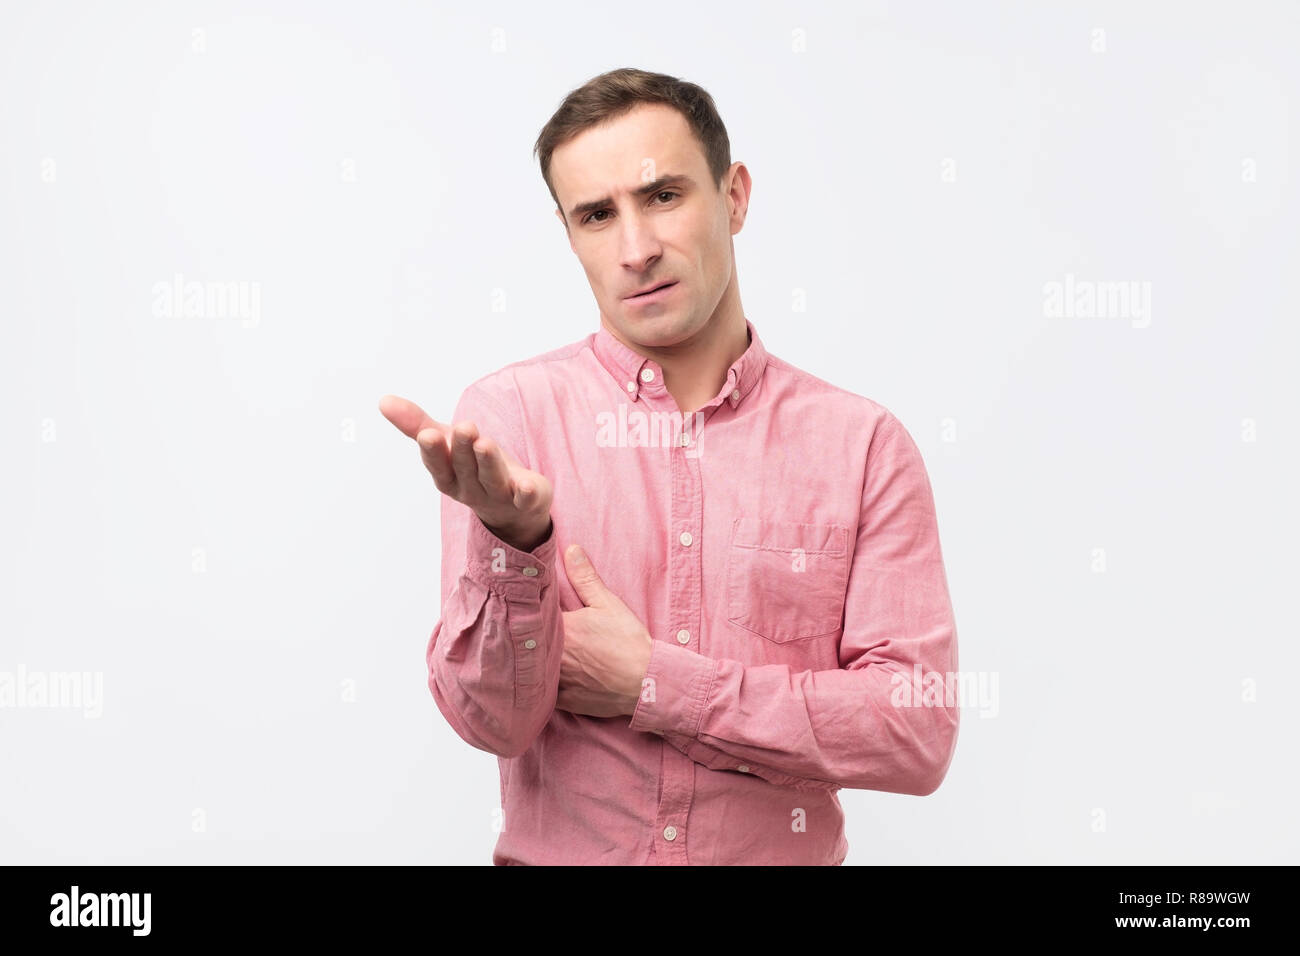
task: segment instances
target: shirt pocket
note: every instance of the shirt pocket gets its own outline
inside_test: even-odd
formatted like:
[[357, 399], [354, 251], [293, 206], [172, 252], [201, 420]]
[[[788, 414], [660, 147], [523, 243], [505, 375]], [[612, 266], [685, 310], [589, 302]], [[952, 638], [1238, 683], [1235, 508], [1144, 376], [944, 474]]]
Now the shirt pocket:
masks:
[[795, 523], [741, 516], [734, 520], [728, 552], [726, 579], [727, 621], [775, 643], [785, 643], [832, 633], [841, 628], [849, 565], [848, 528], [836, 525]]

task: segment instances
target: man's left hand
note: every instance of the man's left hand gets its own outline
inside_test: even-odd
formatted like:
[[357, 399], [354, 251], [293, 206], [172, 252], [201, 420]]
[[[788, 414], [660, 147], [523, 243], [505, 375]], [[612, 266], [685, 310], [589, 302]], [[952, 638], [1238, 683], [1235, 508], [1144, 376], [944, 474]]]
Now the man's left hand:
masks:
[[634, 712], [649, 664], [654, 640], [644, 625], [619, 597], [608, 589], [580, 547], [572, 544], [564, 554], [568, 578], [585, 606], [579, 610], [562, 612], [564, 628], [564, 647], [556, 707], [573, 713], [599, 717], [630, 715]]

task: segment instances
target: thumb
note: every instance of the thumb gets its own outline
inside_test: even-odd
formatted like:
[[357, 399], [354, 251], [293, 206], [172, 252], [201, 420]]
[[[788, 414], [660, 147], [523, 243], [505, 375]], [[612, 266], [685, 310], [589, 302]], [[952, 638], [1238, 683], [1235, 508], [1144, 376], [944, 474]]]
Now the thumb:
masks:
[[575, 590], [585, 606], [604, 606], [608, 590], [596, 571], [585, 551], [575, 543], [565, 550], [566, 573]]

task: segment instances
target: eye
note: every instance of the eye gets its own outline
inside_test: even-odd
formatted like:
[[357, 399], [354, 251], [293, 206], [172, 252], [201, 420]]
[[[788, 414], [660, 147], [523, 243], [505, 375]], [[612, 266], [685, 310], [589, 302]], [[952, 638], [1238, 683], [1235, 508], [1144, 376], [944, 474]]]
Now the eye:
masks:
[[[593, 212], [589, 214], [581, 220], [581, 224], [592, 223], [600, 223], [606, 221], [603, 219], [596, 219], [595, 217], [601, 215], [608, 215], [609, 211], [602, 209]], [[669, 190], [664, 190], [655, 194], [656, 199], [666, 196], [676, 198], [681, 195], [675, 191]], [[670, 198], [667, 202], [672, 202]]]

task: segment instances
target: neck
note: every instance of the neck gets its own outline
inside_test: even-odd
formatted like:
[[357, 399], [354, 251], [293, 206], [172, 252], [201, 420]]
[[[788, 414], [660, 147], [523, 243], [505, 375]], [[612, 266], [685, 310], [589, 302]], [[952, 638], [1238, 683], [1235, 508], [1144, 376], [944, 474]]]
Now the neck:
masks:
[[671, 346], [653, 347], [627, 342], [602, 318], [602, 322], [608, 331], [634, 351], [657, 362], [663, 370], [665, 387], [683, 414], [690, 414], [715, 397], [724, 385], [730, 367], [749, 347], [748, 331], [734, 280], [729, 285], [708, 323], [694, 337]]

